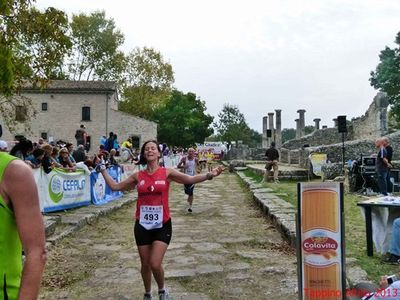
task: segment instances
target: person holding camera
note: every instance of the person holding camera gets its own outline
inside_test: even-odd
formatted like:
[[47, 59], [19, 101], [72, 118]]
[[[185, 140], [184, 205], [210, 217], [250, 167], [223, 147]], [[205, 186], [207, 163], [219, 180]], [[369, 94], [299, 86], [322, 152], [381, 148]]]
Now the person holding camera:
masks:
[[396, 300], [400, 299], [400, 281], [398, 280], [397, 279], [395, 275], [390, 275], [392, 276], [381, 276], [380, 284], [380, 288], [376, 291], [367, 294], [363, 296], [360, 300], [372, 300], [381, 299], [392, 300]]

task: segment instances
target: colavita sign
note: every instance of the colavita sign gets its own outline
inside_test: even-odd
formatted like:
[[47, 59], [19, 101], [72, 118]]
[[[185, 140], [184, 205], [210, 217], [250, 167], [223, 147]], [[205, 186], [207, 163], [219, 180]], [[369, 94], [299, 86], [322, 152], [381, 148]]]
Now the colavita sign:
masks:
[[299, 298], [303, 300], [319, 299], [332, 300], [345, 299], [346, 295], [345, 290], [344, 249], [343, 197], [343, 185], [339, 183], [298, 183], [298, 201], [297, 230], [298, 248]]

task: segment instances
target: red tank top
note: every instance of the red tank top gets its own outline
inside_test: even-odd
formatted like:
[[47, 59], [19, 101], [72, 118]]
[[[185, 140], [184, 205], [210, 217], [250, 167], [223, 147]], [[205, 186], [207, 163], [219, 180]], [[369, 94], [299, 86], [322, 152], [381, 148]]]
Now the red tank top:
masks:
[[163, 223], [165, 223], [170, 219], [169, 204], [169, 183], [167, 179], [167, 169], [160, 167], [156, 172], [150, 175], [147, 171], [139, 171], [138, 176], [138, 183], [137, 185], [138, 197], [136, 209], [136, 219], [139, 220], [140, 218], [140, 207], [143, 205], [162, 205], [163, 209]]

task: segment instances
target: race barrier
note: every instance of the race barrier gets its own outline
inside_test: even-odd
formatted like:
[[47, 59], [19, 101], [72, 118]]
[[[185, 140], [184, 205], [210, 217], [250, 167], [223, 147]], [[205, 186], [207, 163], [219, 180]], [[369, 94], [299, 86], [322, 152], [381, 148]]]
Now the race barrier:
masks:
[[[75, 207], [86, 206], [91, 204], [100, 205], [119, 198], [124, 194], [121, 192], [114, 192], [106, 184], [102, 175], [94, 171], [89, 175], [82, 170], [78, 170], [74, 172], [67, 172], [62, 169], [55, 168], [51, 172], [47, 174], [41, 168], [33, 169], [33, 174], [35, 179], [38, 191], [40, 203], [40, 208], [42, 212], [51, 212], [69, 209]], [[121, 168], [117, 166], [113, 166], [107, 169], [107, 171], [113, 179], [120, 183], [121, 180]]]

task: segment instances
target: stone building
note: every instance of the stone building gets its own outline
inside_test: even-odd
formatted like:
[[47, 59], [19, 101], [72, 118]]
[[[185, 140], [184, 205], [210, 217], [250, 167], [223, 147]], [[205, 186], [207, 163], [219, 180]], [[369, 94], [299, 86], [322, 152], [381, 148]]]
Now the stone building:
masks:
[[75, 133], [81, 124], [84, 124], [88, 133], [91, 137], [91, 152], [98, 150], [99, 140], [102, 135], [108, 136], [111, 131], [117, 135], [120, 142], [133, 135], [135, 141], [135, 146], [139, 147], [143, 142], [149, 139], [155, 139], [157, 135], [157, 124], [153, 122], [118, 111], [118, 95], [115, 82], [105, 81], [82, 81], [54, 80], [49, 83], [44, 90], [30, 86], [26, 86], [21, 90], [21, 95], [16, 97], [17, 102], [25, 97], [31, 100], [31, 104], [36, 112], [33, 117], [26, 117], [28, 108], [23, 105], [16, 105], [15, 112], [16, 125], [10, 129], [5, 127], [2, 119], [3, 133], [2, 139], [10, 141], [17, 135], [23, 135], [35, 142], [41, 137], [47, 140], [63, 140], [75, 143]]

